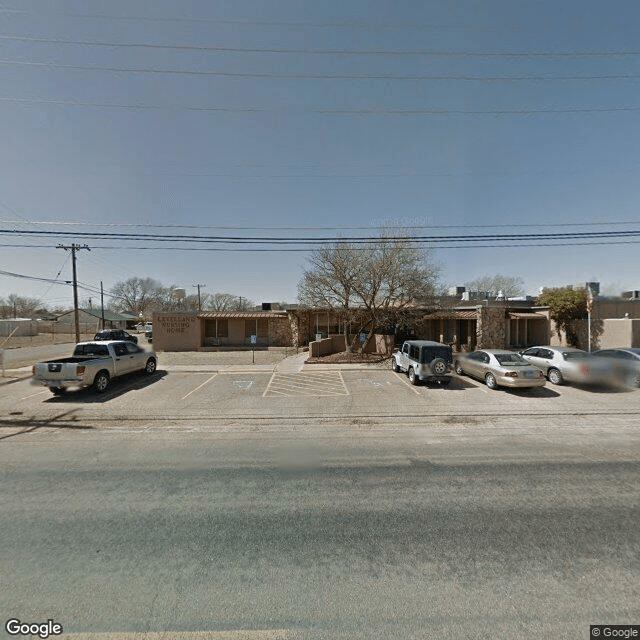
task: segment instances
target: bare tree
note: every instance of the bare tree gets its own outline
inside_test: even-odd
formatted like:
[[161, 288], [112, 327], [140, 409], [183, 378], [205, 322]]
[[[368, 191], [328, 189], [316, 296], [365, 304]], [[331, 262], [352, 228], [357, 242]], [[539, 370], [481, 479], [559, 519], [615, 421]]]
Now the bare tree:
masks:
[[437, 280], [437, 270], [424, 250], [409, 239], [383, 236], [372, 242], [356, 243], [340, 242], [333, 246], [316, 250], [310, 258], [311, 268], [305, 271], [298, 287], [300, 302], [308, 306], [331, 308], [356, 325], [358, 329], [347, 348], [351, 351], [356, 345], [359, 333], [366, 331], [367, 336], [361, 348], [365, 349], [377, 327], [398, 324], [402, 315], [412, 308], [432, 304]]
[[149, 277], [145, 278], [133, 277], [125, 281], [116, 283], [111, 290], [114, 302], [112, 304], [116, 310], [123, 311], [133, 311], [136, 315], [147, 313], [157, 301], [159, 294], [163, 288], [162, 284], [158, 281]]
[[522, 295], [524, 292], [524, 280], [520, 277], [497, 274], [493, 276], [486, 275], [464, 284], [467, 290], [485, 292], [494, 298], [501, 291], [506, 298]]
[[255, 306], [253, 301], [245, 297], [236, 296], [228, 293], [218, 292], [219, 293], [208, 294], [203, 302], [203, 308], [214, 311], [227, 311], [244, 310], [252, 308]]
[[43, 304], [40, 299], [23, 297], [13, 293], [4, 300], [0, 301], [0, 313], [4, 318], [23, 317], [30, 317], [36, 314], [37, 310], [42, 310]]

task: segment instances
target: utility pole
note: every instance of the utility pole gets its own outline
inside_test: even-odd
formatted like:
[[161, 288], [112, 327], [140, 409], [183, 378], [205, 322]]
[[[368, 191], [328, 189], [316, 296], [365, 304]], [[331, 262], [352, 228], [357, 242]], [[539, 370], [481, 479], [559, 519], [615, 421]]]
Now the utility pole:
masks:
[[67, 246], [60, 244], [56, 247], [66, 250], [70, 250], [72, 255], [73, 292], [74, 296], [74, 319], [75, 327], [76, 343], [80, 342], [79, 320], [78, 309], [77, 279], [76, 264], [76, 251], [83, 249], [90, 251], [89, 245], [79, 245], [74, 243], [69, 246]]
[[198, 311], [201, 311], [201, 296], [200, 291], [201, 287], [206, 289], [206, 284], [202, 284], [198, 283], [198, 284], [191, 285], [198, 290]]
[[104, 307], [104, 296], [103, 287], [103, 283], [101, 280], [100, 284], [101, 292], [101, 329], [105, 328]]

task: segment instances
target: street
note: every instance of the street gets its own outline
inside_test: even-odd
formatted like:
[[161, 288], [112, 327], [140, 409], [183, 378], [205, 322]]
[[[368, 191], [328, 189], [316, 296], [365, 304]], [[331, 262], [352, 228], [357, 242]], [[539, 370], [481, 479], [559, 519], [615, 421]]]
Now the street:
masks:
[[405, 377], [386, 371], [264, 372], [184, 372], [164, 370], [151, 380], [133, 375], [101, 397], [84, 390], [57, 399], [24, 381], [2, 387], [0, 447], [1, 511], [0, 563], [5, 575], [0, 604], [6, 619], [59, 622], [70, 637], [142, 638], [146, 632], [168, 632], [153, 638], [588, 638], [590, 623], [631, 624], [640, 621], [640, 534], [638, 530], [640, 483], [639, 392], [607, 393], [571, 387], [547, 387], [530, 391], [490, 392], [466, 378], [456, 379], [449, 390], [408, 386]]

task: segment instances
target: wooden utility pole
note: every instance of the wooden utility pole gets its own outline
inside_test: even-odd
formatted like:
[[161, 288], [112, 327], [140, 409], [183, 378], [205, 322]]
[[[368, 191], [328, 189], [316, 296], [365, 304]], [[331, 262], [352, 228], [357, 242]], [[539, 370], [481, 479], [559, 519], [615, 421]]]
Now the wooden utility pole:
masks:
[[201, 287], [204, 288], [206, 287], [206, 284], [202, 284], [198, 283], [199, 284], [191, 285], [195, 288], [197, 288], [198, 292], [198, 311], [201, 311], [201, 295], [200, 291]]
[[76, 262], [76, 252], [81, 249], [91, 250], [88, 245], [80, 245], [73, 243], [73, 245], [67, 246], [60, 244], [56, 247], [66, 250], [70, 250], [72, 255], [73, 292], [74, 296], [74, 321], [75, 327], [76, 343], [80, 342], [79, 320], [78, 307], [77, 281]]
[[104, 296], [103, 287], [103, 283], [101, 280], [100, 284], [101, 292], [101, 329], [105, 328], [104, 307]]

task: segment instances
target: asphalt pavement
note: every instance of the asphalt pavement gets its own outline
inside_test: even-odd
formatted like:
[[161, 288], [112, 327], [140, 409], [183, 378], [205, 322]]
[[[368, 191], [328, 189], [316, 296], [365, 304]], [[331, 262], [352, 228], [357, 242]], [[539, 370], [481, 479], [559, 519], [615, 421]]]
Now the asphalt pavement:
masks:
[[533, 390], [491, 391], [478, 382], [456, 376], [448, 389], [409, 385], [405, 376], [377, 366], [304, 365], [304, 354], [283, 361], [255, 364], [165, 363], [154, 376], [126, 375], [102, 395], [83, 389], [59, 398], [21, 378], [0, 391], [0, 612], [24, 621], [56, 621], [70, 640], [272, 640], [276, 638], [344, 639], [589, 638], [589, 624], [639, 624], [640, 616], [640, 393], [551, 386]]

